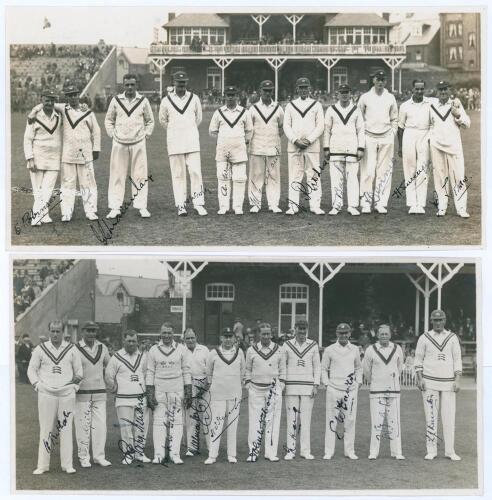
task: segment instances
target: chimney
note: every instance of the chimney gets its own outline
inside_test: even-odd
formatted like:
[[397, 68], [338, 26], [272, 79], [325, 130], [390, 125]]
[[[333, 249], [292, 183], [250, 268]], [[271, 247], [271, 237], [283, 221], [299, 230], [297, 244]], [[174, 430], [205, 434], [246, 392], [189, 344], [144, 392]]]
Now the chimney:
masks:
[[389, 22], [390, 17], [390, 13], [382, 13], [382, 18], [387, 21]]
[[176, 17], [176, 14], [174, 12], [170, 12], [169, 14], [168, 12], [168, 22], [172, 20]]

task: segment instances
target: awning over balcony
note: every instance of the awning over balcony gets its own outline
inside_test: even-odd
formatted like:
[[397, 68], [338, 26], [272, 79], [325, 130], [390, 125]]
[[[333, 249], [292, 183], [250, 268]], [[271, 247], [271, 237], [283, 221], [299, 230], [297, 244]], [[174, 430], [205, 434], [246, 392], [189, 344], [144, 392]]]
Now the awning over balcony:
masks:
[[204, 27], [213, 28], [227, 28], [231, 25], [225, 19], [216, 14], [200, 14], [184, 13], [171, 20], [162, 27], [165, 28], [186, 27], [197, 28]]
[[378, 15], [371, 13], [340, 13], [325, 23], [325, 26], [330, 27], [391, 27], [392, 25], [387, 21]]

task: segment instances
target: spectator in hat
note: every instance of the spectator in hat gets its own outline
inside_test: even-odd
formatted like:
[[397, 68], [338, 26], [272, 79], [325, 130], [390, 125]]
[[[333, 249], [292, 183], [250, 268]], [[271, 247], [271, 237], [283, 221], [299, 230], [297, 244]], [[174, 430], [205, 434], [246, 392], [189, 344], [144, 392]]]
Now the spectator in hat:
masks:
[[19, 381], [23, 383], [29, 383], [29, 380], [27, 376], [27, 371], [30, 359], [31, 359], [33, 348], [34, 348], [31, 342], [28, 334], [23, 334], [20, 345], [17, 350], [16, 355], [16, 361], [19, 377]]
[[31, 180], [34, 198], [34, 203], [29, 218], [32, 226], [38, 226], [42, 223], [51, 223], [52, 220], [49, 215], [50, 206], [55, 205], [53, 192], [61, 165], [62, 143], [62, 118], [54, 108], [54, 104], [58, 97], [54, 90], [46, 89], [42, 93], [42, 109], [31, 123], [27, 122], [24, 137], [24, 152]]
[[188, 170], [190, 181], [190, 199], [196, 212], [202, 216], [208, 215], [204, 205], [204, 189], [201, 168], [199, 132], [198, 128], [202, 120], [202, 109], [199, 97], [187, 90], [188, 76], [184, 71], [178, 71], [173, 74], [174, 91], [167, 94], [161, 101], [159, 112], [159, 121], [166, 131], [167, 147], [172, 178], [173, 190], [176, 207], [180, 216], [187, 216], [187, 186], [186, 171]]

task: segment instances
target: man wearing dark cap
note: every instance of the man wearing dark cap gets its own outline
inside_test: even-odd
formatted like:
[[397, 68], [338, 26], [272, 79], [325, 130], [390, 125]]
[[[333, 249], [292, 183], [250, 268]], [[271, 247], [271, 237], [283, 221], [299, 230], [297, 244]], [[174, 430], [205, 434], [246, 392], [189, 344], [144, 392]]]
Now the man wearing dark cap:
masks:
[[460, 388], [460, 381], [462, 373], [462, 363], [460, 343], [456, 334], [445, 329], [446, 316], [443, 310], [433, 310], [430, 317], [432, 329], [419, 337], [415, 354], [415, 370], [417, 378], [417, 385], [422, 392], [426, 422], [426, 445], [427, 449], [426, 460], [433, 460], [437, 455], [437, 446], [440, 439], [438, 432], [439, 408], [441, 408], [441, 415], [445, 452], [445, 456], [454, 461], [462, 460], [455, 452], [454, 444], [455, 428], [456, 394]]
[[76, 396], [75, 415], [75, 427], [78, 452], [78, 457], [83, 468], [91, 467], [90, 456], [90, 445], [92, 441], [93, 462], [104, 467], [112, 465], [105, 457], [106, 429], [106, 387], [104, 379], [104, 371], [109, 362], [110, 358], [107, 347], [97, 340], [98, 326], [96, 322], [88, 321], [82, 326], [82, 339], [74, 345], [79, 350], [83, 371], [83, 378]]
[[202, 107], [198, 96], [187, 90], [188, 76], [184, 71], [178, 71], [173, 74], [174, 91], [167, 94], [161, 101], [159, 112], [159, 121], [166, 131], [167, 139], [167, 149], [172, 177], [174, 197], [179, 216], [187, 216], [187, 181], [186, 174], [187, 168], [190, 178], [190, 199], [196, 212], [202, 216], [208, 215], [204, 205], [204, 188], [202, 178], [200, 154], [200, 145], [198, 128], [202, 120]]
[[295, 324], [295, 337], [285, 342], [283, 346], [286, 362], [286, 377], [285, 400], [287, 424], [286, 453], [284, 460], [293, 460], [296, 456], [297, 437], [300, 433], [300, 456], [310, 461], [315, 457], [311, 454], [310, 437], [311, 418], [314, 401], [320, 382], [320, 361], [319, 348], [317, 342], [307, 338], [308, 322], [304, 319], [298, 319]]
[[[344, 439], [344, 455], [353, 460], [357, 459], [354, 448], [358, 392], [359, 388], [362, 383], [362, 370], [359, 351], [358, 347], [349, 342], [351, 327], [346, 323], [340, 323], [336, 329], [337, 341], [326, 348], [323, 354], [321, 365], [321, 379], [326, 388], [326, 416], [325, 449], [324, 459], [328, 460], [334, 457], [336, 438]], [[337, 422], [343, 423], [343, 435], [337, 432]]]
[[249, 112], [253, 127], [253, 133], [250, 144], [250, 163], [248, 192], [251, 213], [258, 213], [261, 209], [263, 185], [266, 184], [266, 196], [269, 208], [274, 213], [282, 213], [279, 207], [280, 195], [280, 174], [281, 142], [284, 114], [282, 107], [272, 99], [274, 84], [269, 80], [265, 80], [260, 85], [260, 100], [251, 106]]
[[361, 112], [351, 100], [351, 89], [348, 85], [344, 84], [337, 89], [338, 102], [327, 108], [325, 115], [324, 148], [325, 161], [329, 162], [330, 168], [332, 203], [331, 215], [337, 215], [343, 206], [344, 202], [344, 176], [347, 180], [347, 196], [348, 212], [355, 216], [359, 215], [358, 207], [359, 203], [359, 183], [358, 178], [359, 162], [364, 155], [365, 139], [364, 121]]
[[320, 140], [324, 130], [324, 120], [322, 104], [308, 96], [311, 88], [309, 78], [297, 78], [296, 87], [298, 97], [290, 102], [285, 108], [284, 125], [284, 131], [288, 139], [288, 154], [289, 188], [288, 201], [289, 207], [286, 214], [291, 215], [298, 213], [301, 191], [305, 199], [309, 201], [311, 212], [321, 216], [325, 213], [320, 207], [322, 191], [321, 187]]
[[55, 185], [61, 165], [62, 145], [62, 119], [60, 115], [53, 107], [59, 95], [49, 89], [45, 89], [42, 94], [42, 110], [37, 113], [32, 123], [27, 122], [24, 137], [24, 154], [26, 159], [32, 186], [34, 201], [30, 219], [33, 226], [38, 226], [42, 223], [51, 223], [52, 220], [49, 215], [49, 207], [54, 204], [52, 198]]
[[430, 137], [430, 146], [435, 188], [438, 200], [438, 209], [437, 216], [445, 216], [451, 191], [453, 192], [456, 210], [458, 215], [463, 218], [469, 218], [467, 210], [468, 183], [466, 178], [463, 152], [460, 129], [470, 127], [470, 120], [458, 98], [450, 99], [449, 83], [442, 81], [437, 84], [438, 98], [431, 104], [430, 115], [431, 124]]
[[225, 87], [226, 104], [215, 111], [210, 122], [209, 131], [210, 136], [217, 138], [216, 155], [218, 187], [219, 215], [224, 215], [229, 211], [230, 207], [231, 189], [232, 191], [232, 206], [236, 215], [242, 215], [247, 176], [246, 172], [247, 152], [247, 146], [252, 134], [252, 128], [251, 117], [244, 107], [237, 105], [237, 88], [232, 85]]
[[360, 202], [362, 209], [362, 213], [371, 213], [372, 207], [380, 214], [386, 214], [391, 188], [391, 183], [393, 168], [394, 143], [398, 126], [398, 110], [395, 96], [385, 89], [386, 77], [384, 71], [378, 71], [372, 75], [372, 88], [361, 96], [358, 102], [358, 106], [362, 113], [365, 123], [365, 133], [366, 137], [364, 158], [361, 162], [360, 185]]

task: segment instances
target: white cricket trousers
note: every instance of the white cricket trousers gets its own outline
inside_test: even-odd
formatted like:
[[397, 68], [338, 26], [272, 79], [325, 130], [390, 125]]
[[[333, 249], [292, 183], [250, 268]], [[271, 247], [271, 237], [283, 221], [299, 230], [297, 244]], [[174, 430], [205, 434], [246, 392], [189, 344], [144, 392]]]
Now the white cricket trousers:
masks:
[[394, 140], [394, 134], [390, 133], [387, 137], [381, 138], [376, 138], [366, 135], [365, 154], [361, 161], [360, 172], [360, 203], [361, 207], [371, 208], [373, 204], [377, 206], [387, 207], [391, 189], [392, 174], [393, 168]]
[[124, 458], [129, 464], [134, 459], [143, 455], [145, 448], [146, 440], [149, 424], [149, 412], [146, 403], [145, 397], [143, 406], [117, 406], [116, 409], [120, 428], [121, 440], [118, 447], [124, 453]]
[[98, 401], [77, 401], [75, 405], [75, 427], [78, 452], [79, 461], [90, 460], [90, 443], [92, 443], [92, 452], [94, 461], [100, 462], [105, 459], [106, 427], [106, 401], [100, 400]]
[[184, 409], [186, 432], [187, 450], [194, 452], [198, 452], [200, 448], [200, 432], [204, 434], [207, 450], [209, 449], [210, 443], [210, 436], [209, 432], [211, 412], [210, 411], [210, 392], [203, 389], [207, 381], [207, 377], [203, 378], [192, 378], [192, 406], [188, 409]]
[[224, 210], [229, 210], [230, 206], [231, 190], [232, 187], [232, 206], [233, 210], [242, 210], [243, 206], [247, 178], [246, 169], [246, 162], [237, 163], [221, 162], [217, 162], [218, 195], [219, 209]]
[[347, 189], [347, 206], [355, 208], [359, 206], [359, 182], [358, 178], [359, 162], [344, 161], [330, 161], [329, 166], [330, 170], [332, 207], [340, 211], [344, 203], [344, 178], [346, 179]]
[[249, 456], [259, 457], [263, 441], [265, 444], [265, 457], [277, 457], [282, 405], [282, 392], [278, 381], [275, 386], [271, 386], [262, 391], [250, 386], [248, 399], [249, 417], [249, 430], [248, 434]]
[[407, 128], [403, 132], [402, 147], [402, 159], [406, 190], [406, 203], [408, 207], [426, 207], [426, 202], [429, 174], [430, 150], [429, 141], [429, 131]]
[[[134, 208], [139, 209], [147, 208], [148, 190], [148, 176], [146, 146], [145, 139], [133, 145], [127, 145], [121, 144], [113, 140], [110, 162], [110, 172], [108, 194], [108, 205], [111, 210], [120, 210], [124, 200], [128, 169], [130, 166], [131, 188]], [[135, 185], [140, 188], [138, 191]]]
[[156, 388], [156, 398], [158, 403], [153, 413], [153, 431], [154, 457], [165, 458], [166, 454], [166, 438], [169, 437], [169, 443], [168, 447], [170, 457], [179, 457], [180, 453], [180, 449], [183, 432], [183, 410], [182, 408], [183, 392], [171, 392], [159, 393], [157, 386]]
[[438, 200], [438, 210], [447, 210], [449, 198], [451, 197], [450, 191], [453, 191], [455, 206], [457, 211], [466, 210], [468, 193], [467, 186], [464, 182], [465, 178], [465, 171], [464, 158], [462, 154], [455, 155], [447, 153], [433, 146], [430, 147], [433, 167], [434, 185]]
[[296, 453], [296, 444], [298, 432], [300, 428], [300, 454], [304, 456], [310, 454], [311, 450], [310, 443], [310, 436], [311, 418], [314, 399], [310, 396], [286, 395], [285, 400], [287, 424], [287, 435], [286, 439], [287, 453]]
[[33, 221], [38, 222], [46, 215], [48, 215], [50, 206], [55, 204], [54, 200], [51, 200], [58, 175], [58, 170], [38, 170], [35, 172], [29, 169], [34, 199], [33, 208]]
[[[326, 418], [325, 441], [325, 455], [333, 456], [335, 449], [336, 439], [343, 439], [344, 443], [344, 455], [355, 453], [354, 447], [355, 437], [355, 428], [357, 412], [358, 391], [354, 390], [349, 392], [328, 386], [326, 390]], [[342, 422], [344, 429], [343, 434], [337, 433], [337, 424]]]
[[241, 402], [239, 398], [221, 401], [211, 400], [211, 424], [209, 429], [210, 437], [209, 458], [217, 458], [218, 456], [221, 436], [223, 432], [226, 432], [227, 438], [227, 456], [236, 457], [236, 443], [237, 429], [239, 418]]
[[452, 391], [427, 390], [423, 391], [423, 397], [424, 409], [426, 420], [426, 441], [427, 453], [437, 454], [437, 447], [439, 439], [438, 432], [439, 406], [441, 406], [441, 415], [446, 456], [455, 453], [454, 446], [456, 399], [456, 393]]
[[77, 177], [78, 177], [80, 190], [82, 198], [84, 210], [86, 214], [97, 213], [97, 185], [95, 179], [93, 161], [85, 164], [62, 163], [61, 176], [61, 209], [62, 215], [67, 215], [71, 217], [74, 209], [76, 190]]
[[374, 397], [370, 397], [371, 427], [370, 455], [378, 456], [379, 453], [381, 440], [385, 438], [389, 439], [391, 456], [402, 455], [401, 436], [400, 405], [400, 394], [393, 397], [386, 397], [382, 396]]
[[38, 468], [48, 470], [50, 465], [50, 457], [58, 446], [60, 449], [60, 454], [61, 468], [65, 470], [73, 467], [73, 434], [72, 427], [75, 408], [75, 394], [64, 397], [59, 397], [39, 392], [38, 395], [38, 407], [40, 435], [38, 454]]
[[200, 152], [192, 152], [189, 153], [169, 155], [169, 159], [172, 178], [172, 183], [175, 202], [175, 207], [185, 207], [187, 202], [187, 180], [186, 173], [188, 168], [190, 180], [190, 199], [194, 206], [204, 206], [204, 190], [202, 178]]
[[251, 154], [249, 160], [250, 163], [249, 174], [248, 194], [250, 206], [256, 206], [261, 208], [263, 187], [265, 184], [266, 197], [269, 208], [277, 208], [280, 200], [280, 156], [276, 155], [272, 156], [256, 155]]
[[301, 193], [304, 200], [309, 200], [310, 209], [320, 208], [322, 191], [321, 180], [320, 176], [322, 169], [320, 162], [320, 156], [319, 152], [288, 152], [289, 190], [289, 208], [296, 210], [299, 208], [299, 202]]

